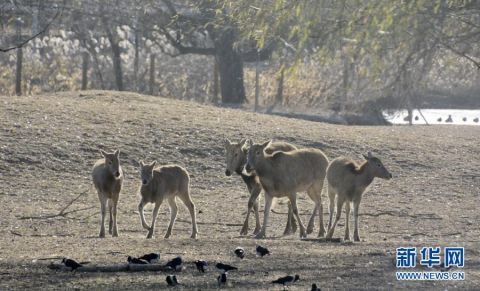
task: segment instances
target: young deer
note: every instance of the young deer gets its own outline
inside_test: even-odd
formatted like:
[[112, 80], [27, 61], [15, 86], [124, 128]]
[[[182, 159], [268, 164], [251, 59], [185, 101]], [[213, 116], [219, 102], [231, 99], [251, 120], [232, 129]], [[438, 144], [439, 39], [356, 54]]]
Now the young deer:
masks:
[[[169, 225], [164, 238], [170, 237], [177, 213], [176, 197], [180, 198], [188, 209], [190, 213], [192, 225], [192, 231], [191, 238], [197, 238], [196, 210], [190, 196], [190, 178], [188, 172], [182, 167], [175, 165], [166, 165], [155, 168], [156, 161], [149, 164], [145, 164], [140, 160], [141, 172], [141, 185], [140, 190], [141, 200], [138, 206], [142, 226], [148, 231], [147, 238], [152, 238], [154, 232], [155, 224], [159, 209], [164, 199], [167, 199], [170, 208], [171, 216]], [[151, 226], [146, 223], [144, 215], [144, 206], [148, 203], [155, 203]]]
[[[340, 218], [343, 205], [345, 203], [346, 216], [345, 233], [344, 240], [350, 240], [349, 225], [350, 205], [353, 201], [354, 227], [354, 241], [360, 241], [358, 226], [359, 205], [363, 194], [371, 183], [375, 177], [389, 180], [393, 175], [386, 169], [380, 160], [369, 152], [366, 156], [364, 155], [365, 160], [361, 165], [357, 165], [353, 160], [343, 157], [336, 158], [330, 164], [327, 170], [328, 191], [330, 203], [329, 208], [329, 218], [327, 238], [332, 238], [336, 225]], [[337, 196], [337, 205], [335, 221], [332, 223], [335, 200]]]
[[113, 153], [108, 153], [102, 150], [100, 151], [104, 158], [97, 161], [94, 166], [92, 172], [92, 177], [94, 185], [97, 191], [101, 206], [101, 220], [99, 237], [104, 238], [105, 236], [105, 229], [104, 224], [107, 206], [108, 205], [110, 215], [109, 226], [109, 233], [114, 237], [118, 237], [117, 222], [117, 206], [119, 198], [119, 194], [121, 190], [123, 181], [123, 174], [119, 159], [119, 150], [117, 150]]
[[315, 202], [315, 208], [314, 215], [319, 211], [319, 221], [320, 227], [319, 236], [323, 236], [325, 233], [323, 222], [323, 214], [321, 198], [322, 190], [328, 164], [328, 159], [322, 151], [313, 148], [296, 150], [288, 152], [275, 152], [271, 155], [266, 153], [265, 149], [270, 145], [271, 141], [266, 142], [262, 144], [254, 144], [249, 140], [250, 147], [247, 157], [246, 171], [254, 170], [258, 176], [261, 184], [265, 192], [265, 199], [264, 222], [261, 231], [257, 234], [256, 238], [264, 238], [266, 234], [266, 229], [273, 198], [276, 197], [288, 197], [292, 206], [292, 210], [300, 227], [300, 238], [306, 237], [306, 231], [299, 215], [296, 200], [297, 196], [296, 193], [306, 191], [311, 199]]
[[[241, 176], [250, 193], [250, 197], [248, 203], [248, 208], [246, 217], [240, 233], [242, 235], [247, 235], [248, 231], [249, 216], [252, 211], [252, 207], [255, 216], [256, 226], [254, 232], [255, 235], [259, 232], [261, 227], [259, 215], [258, 198], [261, 192], [262, 188], [257, 176], [254, 171], [248, 175], [247, 175], [242, 172], [245, 166], [247, 159], [247, 155], [248, 149], [246, 145], [246, 139], [242, 139], [240, 142], [236, 143], [227, 139], [225, 140], [226, 160], [226, 167], [225, 176], [231, 176], [233, 172], [240, 176]], [[270, 154], [276, 151], [289, 151], [297, 149], [294, 145], [284, 142], [272, 142], [268, 148], [264, 150]], [[284, 236], [296, 232], [296, 223], [291, 210], [291, 206], [289, 204], [289, 208], [286, 227], [284, 231]]]

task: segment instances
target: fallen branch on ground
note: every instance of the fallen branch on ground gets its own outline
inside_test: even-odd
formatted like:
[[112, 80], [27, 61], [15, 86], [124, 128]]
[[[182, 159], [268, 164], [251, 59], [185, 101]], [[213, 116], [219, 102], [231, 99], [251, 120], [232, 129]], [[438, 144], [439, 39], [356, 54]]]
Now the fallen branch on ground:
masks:
[[[74, 272], [133, 272], [154, 271], [172, 271], [172, 269], [163, 265], [157, 264], [147, 264], [143, 265], [139, 264], [118, 264], [120, 265], [99, 266], [95, 265], [85, 266], [80, 267]], [[71, 269], [63, 264], [59, 263], [52, 263], [47, 267], [52, 270], [67, 271], [71, 271]]]
[[87, 210], [93, 208], [93, 206], [75, 210], [70, 211], [66, 211], [69, 207], [83, 195], [89, 191], [87, 190], [86, 190], [82, 192], [72, 200], [65, 206], [56, 214], [47, 215], [41, 216], [22, 216], [17, 219], [23, 220], [30, 219], [47, 219], [59, 217], [66, 217], [66, 215], [72, 213]]
[[338, 243], [342, 242], [341, 238], [329, 238], [331, 239], [323, 238], [305, 238], [300, 240], [304, 241], [321, 242], [331, 242]]

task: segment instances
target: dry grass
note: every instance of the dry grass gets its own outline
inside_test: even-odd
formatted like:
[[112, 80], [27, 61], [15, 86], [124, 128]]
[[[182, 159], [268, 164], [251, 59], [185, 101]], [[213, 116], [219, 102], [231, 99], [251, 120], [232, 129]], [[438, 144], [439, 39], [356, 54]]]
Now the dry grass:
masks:
[[[480, 177], [478, 171], [480, 128], [472, 126], [400, 127], [349, 127], [324, 124], [211, 107], [185, 102], [126, 93], [92, 91], [27, 97], [0, 97], [0, 201], [2, 208], [0, 215], [0, 290], [29, 288], [38, 289], [157, 289], [166, 287], [163, 273], [90, 274], [55, 272], [46, 268], [47, 262], [38, 258], [68, 256], [83, 261], [106, 263], [125, 262], [127, 254], [138, 255], [148, 251], [161, 251], [163, 261], [180, 254], [188, 261], [203, 259], [231, 263], [239, 267], [240, 271], [231, 273], [232, 288], [264, 290], [274, 288], [268, 282], [281, 275], [299, 273], [302, 280], [291, 290], [306, 290], [314, 281], [323, 289], [421, 289], [475, 289], [480, 285], [479, 202]], [[281, 237], [285, 219], [284, 215], [273, 214], [267, 240], [257, 241], [250, 237], [239, 237], [248, 197], [244, 184], [238, 177], [224, 177], [223, 137], [234, 139], [242, 136], [259, 141], [271, 138], [284, 140], [301, 145], [321, 148], [331, 158], [341, 155], [357, 157], [370, 149], [381, 158], [395, 177], [390, 181], [375, 181], [362, 202], [360, 232], [363, 241], [352, 245], [300, 241], [298, 236]], [[147, 241], [136, 211], [138, 199], [136, 194], [139, 184], [137, 164], [138, 159], [150, 160], [157, 159], [160, 164], [177, 163], [186, 167], [192, 175], [192, 197], [198, 207], [199, 240], [189, 240], [190, 228], [188, 211], [182, 205], [171, 239], [163, 240], [169, 217], [167, 206], [162, 206], [155, 239]], [[396, 282], [393, 262], [396, 246], [466, 246], [466, 281], [462, 282]], [[118, 222], [120, 238], [98, 239], [99, 202], [91, 184], [90, 173], [94, 161], [100, 157], [98, 148], [109, 149], [119, 147], [126, 178], [119, 204]], [[217, 273], [198, 274], [190, 263], [187, 269], [178, 276], [185, 289], [215, 289]], [[50, 219], [18, 219], [22, 216], [37, 216], [54, 214], [85, 189], [89, 193], [78, 199], [68, 210], [87, 209]], [[299, 208], [305, 221], [313, 208], [312, 202], [302, 193]], [[262, 259], [255, 258], [253, 251], [256, 243], [268, 246], [273, 255]], [[247, 259], [238, 262], [232, 255], [233, 248], [240, 245], [248, 250]], [[335, 237], [343, 237], [343, 224], [339, 224]], [[279, 203], [275, 210], [285, 212], [287, 206]]]

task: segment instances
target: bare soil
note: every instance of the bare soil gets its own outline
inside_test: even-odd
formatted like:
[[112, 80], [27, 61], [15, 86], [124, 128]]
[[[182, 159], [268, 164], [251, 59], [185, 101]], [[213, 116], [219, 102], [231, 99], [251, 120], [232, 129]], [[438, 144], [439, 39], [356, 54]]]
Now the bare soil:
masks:
[[[332, 125], [247, 112], [136, 94], [100, 91], [22, 97], [0, 96], [0, 249], [0, 290], [23, 289], [166, 289], [165, 272], [117, 273], [89, 273], [52, 271], [46, 266], [64, 256], [96, 264], [117, 264], [126, 262], [126, 256], [160, 250], [162, 263], [179, 254], [187, 261], [186, 269], [177, 276], [183, 285], [177, 289], [217, 289], [216, 274], [212, 267], [206, 274], [198, 273], [191, 262], [197, 259], [230, 263], [240, 269], [229, 274], [230, 288], [242, 290], [279, 290], [268, 282], [288, 274], [299, 274], [301, 279], [290, 290], [308, 290], [313, 282], [323, 289], [449, 289], [472, 290], [480, 288], [480, 193], [480, 126], [401, 126], [369, 127]], [[224, 137], [235, 140], [245, 136], [260, 142], [269, 139], [289, 141], [300, 146], [321, 148], [331, 158], [344, 155], [359, 159], [368, 149], [378, 155], [395, 177], [391, 181], [375, 180], [362, 202], [360, 228], [361, 242], [351, 244], [300, 240], [298, 234], [282, 237], [286, 219], [286, 204], [279, 202], [275, 207], [265, 240], [256, 240], [251, 236], [239, 236], [247, 205], [248, 193], [240, 177], [225, 177]], [[137, 213], [139, 178], [137, 161], [141, 159], [148, 161], [155, 159], [161, 164], [176, 163], [186, 167], [192, 175], [192, 195], [198, 210], [199, 240], [190, 239], [190, 218], [185, 207], [179, 205], [179, 216], [170, 239], [163, 239], [169, 219], [168, 204], [163, 205], [157, 223], [156, 238], [147, 241]], [[395, 279], [395, 248], [404, 246], [465, 246], [465, 280], [454, 282], [431, 281], [401, 282]], [[126, 177], [120, 200], [118, 220], [120, 237], [99, 239], [99, 202], [91, 183], [90, 172], [94, 162], [101, 157], [98, 149], [112, 150], [121, 149], [121, 161]], [[301, 192], [299, 206], [305, 224], [314, 204]], [[273, 255], [263, 258], [255, 258], [255, 244], [267, 246]], [[248, 253], [244, 260], [235, 259], [233, 249], [242, 245]], [[44, 218], [56, 214], [78, 195], [87, 191], [58, 217]], [[334, 237], [343, 237], [344, 215]], [[324, 217], [328, 218], [327, 199], [324, 195]], [[309, 238], [316, 238], [318, 226]], [[150, 220], [151, 206], [146, 216]], [[253, 232], [253, 216], [250, 225]]]

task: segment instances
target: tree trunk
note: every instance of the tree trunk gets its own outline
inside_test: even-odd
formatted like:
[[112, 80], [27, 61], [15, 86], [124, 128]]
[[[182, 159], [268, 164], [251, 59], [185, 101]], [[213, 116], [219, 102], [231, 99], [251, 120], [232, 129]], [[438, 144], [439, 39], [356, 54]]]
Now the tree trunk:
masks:
[[213, 79], [214, 77], [213, 84], [213, 98], [212, 102], [215, 104], [218, 104], [219, 100], [219, 80], [218, 65], [215, 59], [214, 61], [214, 66]]
[[259, 64], [258, 53], [257, 55], [257, 60], [255, 66], [255, 100], [254, 111], [257, 112], [259, 104], [259, 96], [260, 92], [259, 75], [260, 74], [259, 69]]
[[87, 90], [88, 80], [88, 74], [89, 60], [89, 56], [88, 52], [84, 51], [82, 54], [82, 79], [81, 90]]
[[118, 44], [118, 42], [111, 42], [111, 46], [113, 55], [112, 54], [113, 60], [112, 58], [113, 64], [113, 68], [115, 77], [115, 81], [116, 85], [118, 91], [122, 91], [124, 90], [123, 83], [123, 79], [121, 61], [121, 55], [120, 48]]
[[[140, 47], [139, 41], [140, 43], [140, 38], [138, 28], [135, 29], [134, 42], [134, 47], [135, 51], [134, 58], [134, 91], [138, 91], [139, 86], [138, 85], [138, 80], [139, 60], [139, 45]], [[137, 20], [135, 24], [138, 25], [138, 21]]]
[[340, 104], [342, 109], [345, 109], [348, 98], [349, 77], [349, 68], [350, 68], [348, 56], [344, 50], [347, 48], [343, 48], [342, 55], [343, 66], [342, 79], [342, 90]]
[[[112, 25], [113, 29], [112, 31], [111, 26], [107, 20], [105, 16], [101, 17], [104, 28], [112, 50], [112, 56], [113, 68], [115, 79], [116, 87], [118, 91], [124, 91], [123, 83], [123, 79], [121, 61], [121, 50], [119, 45], [119, 41], [115, 31], [116, 27]], [[101, 10], [103, 14], [103, 7], [102, 5]]]
[[216, 60], [219, 67], [220, 85], [221, 89], [222, 103], [243, 104], [246, 100], [243, 75], [243, 61], [240, 54], [234, 49], [235, 32], [231, 30], [227, 30], [215, 41], [216, 55]]
[[155, 74], [155, 54], [152, 53], [150, 56], [150, 71], [149, 78], [150, 76], [149, 85], [149, 93], [150, 95], [154, 95]]
[[[22, 90], [21, 86], [22, 78], [22, 72], [23, 54], [23, 50], [21, 47], [17, 49], [16, 72], [15, 92], [17, 96], [23, 95], [22, 94]], [[17, 38], [20, 42], [21, 36], [21, 24], [22, 26], [21, 20], [18, 19], [16, 23], [16, 28]]]
[[284, 76], [285, 68], [282, 64], [281, 70], [280, 68], [280, 73], [278, 77], [278, 84], [277, 91], [275, 99], [275, 104], [278, 104], [283, 105], [283, 98], [284, 80]]
[[21, 86], [22, 80], [22, 72], [23, 54], [23, 50], [22, 48], [18, 48], [17, 51], [16, 70], [16, 80], [15, 84], [16, 84], [15, 88], [15, 92], [17, 96], [23, 95], [22, 94], [22, 90]]

